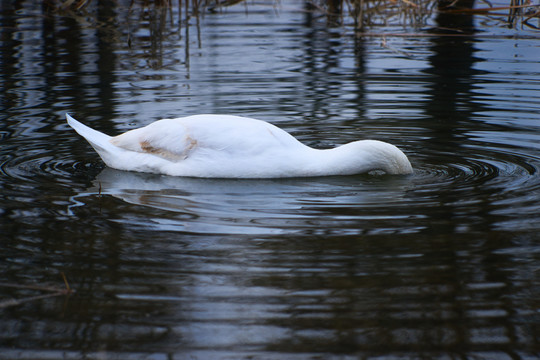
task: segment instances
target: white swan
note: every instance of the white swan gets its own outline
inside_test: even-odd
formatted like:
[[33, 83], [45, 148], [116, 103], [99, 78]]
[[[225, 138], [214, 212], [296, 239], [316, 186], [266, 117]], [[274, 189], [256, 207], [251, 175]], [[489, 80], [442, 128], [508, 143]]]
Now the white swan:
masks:
[[390, 174], [409, 174], [413, 172], [412, 166], [403, 152], [393, 145], [381, 141], [367, 140], [353, 142], [331, 149], [324, 150], [314, 149], [301, 143], [291, 135], [275, 126], [260, 120], [228, 115], [197, 115], [174, 119], [164, 119], [114, 137], [109, 136], [88, 127], [66, 114], [67, 123], [89, 142], [108, 166], [114, 169], [154, 173], [176, 176], [219, 178], [265, 178], [346, 175], [358, 174], [378, 170]]

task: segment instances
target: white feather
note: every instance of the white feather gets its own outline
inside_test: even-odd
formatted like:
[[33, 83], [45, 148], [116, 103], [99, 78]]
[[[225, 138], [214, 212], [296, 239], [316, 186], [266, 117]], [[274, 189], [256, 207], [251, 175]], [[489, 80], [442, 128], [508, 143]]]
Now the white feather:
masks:
[[381, 141], [369, 140], [358, 141], [327, 150], [319, 150], [311, 148], [301, 143], [288, 133], [264, 121], [242, 117], [226, 115], [198, 115], [181, 118], [159, 120], [143, 128], [135, 129], [114, 137], [103, 134], [84, 125], [66, 114], [68, 124], [89, 142], [108, 166], [116, 169], [156, 173], [179, 176], [237, 178], [266, 178], [357, 174], [377, 170], [392, 174], [409, 174], [413, 171], [408, 159], [397, 147]]

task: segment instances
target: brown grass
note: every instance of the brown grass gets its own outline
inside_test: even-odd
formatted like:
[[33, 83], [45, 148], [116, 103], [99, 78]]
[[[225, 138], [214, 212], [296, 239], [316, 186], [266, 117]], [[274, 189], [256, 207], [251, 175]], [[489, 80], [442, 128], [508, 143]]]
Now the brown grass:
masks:
[[32, 285], [15, 284], [7, 283], [0, 283], [0, 287], [24, 290], [30, 290], [40, 292], [41, 294], [31, 296], [27, 296], [16, 299], [14, 298], [0, 301], [0, 309], [13, 306], [17, 306], [22, 304], [35, 301], [53, 297], [69, 295], [73, 293], [73, 291], [70, 287], [64, 274], [65, 273], [61, 273], [64, 282], [65, 288], [61, 288], [54, 286]]
[[[487, 6], [479, 8], [471, 8], [472, 2], [460, 0], [306, 0], [306, 8], [310, 11], [326, 16], [329, 24], [344, 26], [350, 25], [357, 30], [362, 30], [367, 27], [377, 26], [390, 24], [411, 27], [419, 27], [424, 25], [428, 19], [434, 12], [468, 16], [472, 15], [481, 16], [497, 17], [502, 21], [507, 23], [509, 27], [515, 27], [519, 25], [536, 30], [540, 30], [540, 5], [531, 4], [531, 0], [510, 0], [509, 6], [492, 6], [488, 0], [484, 0]], [[131, 0], [129, 9], [142, 8], [170, 8], [177, 7], [179, 15], [179, 24], [186, 23], [193, 17], [198, 21], [199, 15], [207, 11], [214, 12], [244, 2], [249, 7], [249, 1], [245, 0]], [[93, 0], [44, 0], [57, 11], [81, 11], [90, 4]]]

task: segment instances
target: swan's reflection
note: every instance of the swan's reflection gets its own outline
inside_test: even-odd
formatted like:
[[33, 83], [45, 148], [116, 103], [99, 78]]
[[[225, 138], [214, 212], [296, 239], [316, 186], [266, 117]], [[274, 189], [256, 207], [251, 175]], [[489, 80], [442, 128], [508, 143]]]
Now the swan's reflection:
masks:
[[334, 196], [325, 192], [324, 188], [333, 187], [332, 180], [292, 179], [247, 180], [243, 179], [210, 179], [175, 177], [160, 175], [120, 171], [106, 167], [96, 178], [90, 191], [95, 194], [110, 195], [132, 204], [145, 206], [168, 211], [168, 215], [159, 217], [152, 216], [152, 221], [159, 223], [161, 230], [179, 230], [200, 233], [213, 233], [272, 234], [295, 231], [290, 226], [297, 226], [299, 219], [313, 218], [310, 204], [328, 201], [335, 202]]
[[[76, 197], [93, 196], [97, 194], [113, 196], [131, 204], [140, 205], [164, 211], [158, 213], [148, 210], [144, 215], [158, 226], [160, 230], [187, 231], [196, 233], [247, 234], [267, 234], [294, 233], [314, 230], [321, 227], [330, 228], [336, 227], [341, 228], [349, 221], [362, 219], [366, 220], [373, 215], [365, 210], [383, 203], [395, 202], [399, 198], [395, 191], [388, 191], [389, 179], [383, 180], [370, 177], [339, 177], [251, 180], [241, 179], [210, 179], [175, 177], [160, 175], [120, 171], [106, 167], [93, 181], [93, 187]], [[395, 190], [402, 191], [402, 187], [398, 186]]]
[[160, 209], [184, 212], [187, 206], [223, 212], [234, 210], [238, 211], [243, 209], [253, 211], [268, 209], [280, 209], [285, 210], [298, 209], [299, 205], [295, 201], [296, 195], [304, 189], [302, 180], [251, 180], [190, 178], [120, 171], [109, 168], [105, 168], [94, 180], [94, 190], [100, 190], [102, 194], [107, 194], [120, 198], [129, 203], [154, 207]]

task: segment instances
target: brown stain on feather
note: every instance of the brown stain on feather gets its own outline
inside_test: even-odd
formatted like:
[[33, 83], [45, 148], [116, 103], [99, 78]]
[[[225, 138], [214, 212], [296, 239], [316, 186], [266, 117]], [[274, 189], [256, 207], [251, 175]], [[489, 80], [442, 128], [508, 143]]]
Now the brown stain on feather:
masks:
[[159, 149], [154, 147], [147, 141], [143, 141], [139, 143], [143, 152], [151, 153], [155, 154], [163, 152]]
[[145, 140], [140, 142], [140, 145], [143, 152], [152, 154], [173, 161], [178, 161], [187, 159], [189, 154], [197, 145], [197, 140], [196, 140], [188, 136], [186, 138], [187, 145], [184, 150], [181, 154], [177, 154], [165, 149], [153, 147], [150, 142]]

